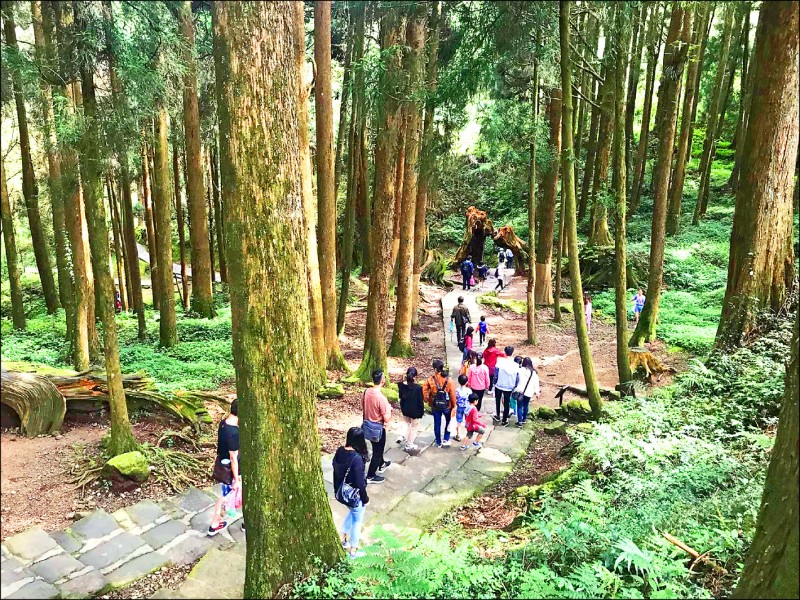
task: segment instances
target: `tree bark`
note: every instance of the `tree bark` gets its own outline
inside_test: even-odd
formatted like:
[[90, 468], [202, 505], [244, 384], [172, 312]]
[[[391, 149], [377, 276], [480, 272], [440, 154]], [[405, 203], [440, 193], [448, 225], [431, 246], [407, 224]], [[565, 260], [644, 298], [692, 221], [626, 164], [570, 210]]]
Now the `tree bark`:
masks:
[[398, 132], [398, 138], [397, 153], [395, 163], [395, 174], [394, 179], [395, 183], [394, 196], [393, 225], [393, 231], [391, 255], [392, 275], [391, 282], [396, 281], [397, 265], [397, 257], [399, 252], [401, 219], [401, 209], [403, 193], [406, 141], [406, 120], [404, 107], [401, 106], [401, 111], [400, 122]]
[[[354, 73], [354, 102], [360, 103], [359, 118], [355, 131], [356, 145], [359, 149], [360, 160], [356, 162], [356, 170], [358, 181], [356, 200], [356, 226], [360, 242], [358, 246], [359, 250], [359, 261], [362, 276], [369, 274], [372, 248], [372, 213], [367, 177], [367, 166], [366, 139], [367, 135], [366, 124], [366, 104], [365, 69], [363, 63], [357, 64]], [[354, 50], [363, 56], [364, 50], [367, 5], [360, 3], [356, 3], [353, 9], [356, 18]]]
[[158, 253], [156, 245], [155, 223], [153, 207], [153, 198], [151, 184], [149, 152], [146, 142], [142, 149], [142, 181], [142, 195], [143, 205], [145, 209], [145, 220], [147, 236], [147, 243], [151, 275], [151, 286], [152, 304], [154, 311], [159, 309], [160, 292], [158, 290]]
[[216, 232], [217, 246], [219, 250], [219, 266], [220, 278], [223, 283], [228, 283], [227, 266], [227, 262], [225, 254], [224, 231], [223, 204], [219, 182], [218, 159], [216, 146], [216, 142], [212, 144], [210, 154], [210, 176], [211, 180], [210, 185], [212, 192], [214, 211], [214, 220]]
[[111, 179], [108, 175], [106, 178], [106, 185], [109, 208], [109, 214], [114, 255], [121, 307], [122, 311], [127, 311], [126, 285], [124, 276], [125, 268], [122, 253], [122, 249], [119, 218], [116, 206], [116, 199]]
[[[32, 159], [27, 114], [24, 99], [21, 73], [16, 69], [11, 69], [11, 80], [16, 108], [22, 166], [22, 190], [26, 208], [34, 254], [48, 314], [52, 314], [60, 305], [58, 293], [53, 275], [45, 232], [41, 222], [37, 184]], [[6, 45], [12, 52], [19, 53], [11, 5], [3, 5], [3, 21]]]
[[146, 337], [146, 325], [144, 312], [140, 271], [134, 224], [134, 218], [131, 188], [130, 174], [126, 157], [122, 157], [123, 162], [121, 168], [121, 211], [123, 218], [123, 238], [129, 259], [128, 264], [129, 280], [128, 278], [129, 288], [132, 293], [132, 308], [137, 316], [138, 332], [138, 339], [143, 341]]
[[[593, 106], [591, 112], [591, 121], [584, 165], [581, 189], [580, 202], [578, 209], [578, 222], [584, 219], [588, 202], [593, 173], [594, 173], [598, 141], [598, 128], [600, 116], [600, 111], [597, 106]], [[599, 96], [599, 91], [592, 96], [597, 100]], [[599, 85], [595, 82], [595, 86]]]
[[[205, 191], [206, 212], [208, 217], [207, 230], [209, 233], [209, 253], [210, 263], [209, 261], [210, 276], [212, 283], [216, 278], [215, 255], [213, 233], [216, 229], [215, 224], [215, 214], [211, 192], [212, 185], [211, 180], [210, 159], [206, 158], [210, 153], [206, 147], [201, 154], [201, 164], [207, 167], [204, 172], [204, 176], [208, 179]], [[221, 248], [218, 245], [217, 252], [221, 257], [222, 252]]]
[[[689, 141], [693, 140], [693, 133], [696, 122], [697, 112], [700, 94], [700, 83], [707, 44], [709, 39], [714, 16], [716, 9], [716, 3], [713, 2], [705, 5], [705, 21], [703, 27], [704, 33], [700, 44], [698, 62], [698, 68], [696, 73], [694, 85], [695, 93], [692, 104], [691, 118], [691, 122], [689, 134]], [[691, 159], [691, 150], [687, 153], [686, 160], [687, 164]]]
[[666, 40], [656, 119], [658, 146], [658, 153], [653, 171], [653, 187], [654, 193], [647, 298], [637, 326], [630, 341], [630, 346], [639, 346], [644, 342], [654, 341], [656, 334], [656, 327], [662, 282], [667, 200], [670, 169], [673, 152], [682, 74], [686, 63], [691, 29], [692, 11], [675, 1]]
[[411, 344], [411, 331], [414, 297], [419, 291], [414, 285], [413, 275], [415, 255], [415, 231], [416, 203], [418, 191], [418, 162], [420, 143], [420, 130], [423, 104], [419, 99], [425, 87], [424, 52], [426, 21], [425, 5], [418, 5], [409, 16], [406, 31], [406, 43], [408, 47], [404, 67], [408, 75], [408, 102], [403, 108], [405, 119], [405, 144], [402, 195], [400, 210], [400, 241], [398, 253], [398, 273], [397, 300], [392, 340], [389, 349], [389, 354], [393, 356], [413, 356]]
[[[109, 407], [111, 415], [111, 431], [108, 452], [113, 456], [137, 449], [138, 445], [133, 435], [128, 415], [127, 406], [122, 383], [117, 330], [114, 311], [114, 286], [109, 264], [108, 232], [100, 176], [101, 157], [100, 152], [100, 124], [97, 113], [93, 73], [85, 64], [81, 69], [81, 83], [85, 125], [81, 140], [80, 171], [84, 191], [92, 268], [94, 275], [96, 309], [103, 328], [103, 346], [109, 396]], [[81, 32], [87, 31], [85, 21], [82, 17], [76, 24]]]
[[750, 13], [750, 3], [748, 2], [746, 7], [743, 28], [744, 48], [742, 54], [742, 74], [740, 86], [740, 98], [739, 113], [737, 121], [737, 128], [734, 136], [735, 148], [735, 157], [734, 168], [729, 179], [728, 185], [735, 194], [738, 190], [743, 154], [747, 151], [743, 143], [748, 121], [755, 69], [751, 68], [752, 57], [749, 47]]
[[314, 5], [314, 53], [317, 70], [314, 89], [316, 116], [316, 155], [318, 211], [318, 247], [325, 355], [324, 365], [331, 370], [347, 369], [340, 347], [336, 327], [337, 308], [336, 295], [336, 241], [337, 217], [333, 136], [333, 114], [331, 72], [331, 3], [327, 0], [317, 0]]
[[[244, 513], [248, 526], [244, 598], [273, 598], [283, 585], [316, 568], [315, 560], [321, 560], [324, 569], [340, 560], [342, 553], [325, 492], [318, 454], [320, 443], [314, 404], [319, 372], [308, 358], [313, 352], [308, 303], [297, 298], [297, 289], [306, 290], [308, 283], [304, 265], [308, 257], [308, 225], [306, 221], [303, 138], [298, 115], [306, 111], [302, 77], [304, 56], [303, 3], [217, 3], [213, 4], [214, 29], [222, 62], [230, 67], [218, 72], [221, 176], [226, 195], [227, 254], [231, 288], [234, 362], [240, 406], [241, 454], [259, 459], [242, 461]], [[281, 415], [278, 428], [264, 415]]]
[[[583, 312], [583, 293], [580, 275], [576, 214], [573, 142], [573, 119], [572, 94], [567, 93], [563, 95], [562, 108], [562, 197], [565, 203], [565, 231], [568, 237], [570, 259], [569, 263], [570, 277], [577, 336], [583, 372], [589, 401], [594, 419], [600, 419], [602, 408], [602, 401], [596, 379], [585, 320], [581, 316]], [[572, 65], [570, 55], [570, 38], [569, 23], [572, 0], [561, 0], [559, 21], [561, 61], [560, 60], [561, 90], [572, 90]]]
[[174, 189], [176, 219], [178, 229], [179, 249], [181, 276], [181, 298], [183, 310], [186, 311], [189, 309], [189, 286], [186, 263], [184, 217], [181, 197], [180, 174], [180, 163], [178, 152], [177, 140], [174, 140], [172, 146], [173, 185]]
[[2, 231], [7, 262], [7, 268], [9, 276], [10, 291], [12, 307], [12, 323], [14, 329], [21, 330], [26, 329], [26, 316], [24, 308], [20, 277], [20, 272], [17, 260], [17, 252], [14, 231], [13, 215], [11, 208], [6, 181], [4, 161], [0, 156], [0, 205], [2, 220]]
[[541, 210], [539, 210], [535, 266], [535, 304], [548, 305], [553, 303], [552, 280], [552, 259], [556, 209], [558, 190], [559, 162], [558, 157], [561, 150], [561, 118], [562, 92], [558, 89], [552, 89], [550, 95], [547, 110], [550, 129], [548, 144], [552, 152], [552, 158], [543, 174], [542, 183], [543, 188]]
[[[638, 34], [635, 34], [635, 40], [632, 52], [626, 100], [625, 129], [625, 148], [626, 178], [632, 171], [632, 145], [634, 138], [634, 121], [636, 102], [641, 69], [642, 55], [647, 35], [644, 25], [649, 22], [649, 26], [653, 26], [654, 18], [651, 14], [648, 18], [648, 7], [647, 3], [641, 3], [640, 14], [637, 20], [638, 24]], [[628, 181], [626, 185], [630, 186], [632, 182]]]
[[653, 13], [649, 29], [647, 45], [648, 53], [647, 70], [645, 86], [645, 94], [639, 140], [633, 176], [633, 185], [631, 189], [631, 198], [629, 208], [629, 215], [634, 213], [639, 208], [647, 160], [647, 152], [653, 101], [655, 77], [656, 68], [661, 44], [661, 37], [663, 26], [663, 16], [659, 6], [654, 6]]
[[[584, 55], [587, 60], [592, 60], [596, 58], [598, 41], [600, 28], [598, 21], [594, 18], [590, 21], [590, 15], [586, 14], [585, 26], [588, 45], [585, 49]], [[580, 157], [583, 137], [586, 124], [586, 115], [587, 111], [592, 112], [591, 106], [586, 100], [580, 102], [575, 138], [575, 156], [578, 161]], [[592, 97], [595, 85], [595, 80], [589, 73], [584, 71], [582, 75], [581, 92], [588, 97]]]
[[168, 134], [166, 106], [160, 103], [155, 122], [154, 161], [153, 170], [155, 184], [154, 197], [154, 223], [156, 231], [156, 247], [158, 258], [158, 291], [160, 295], [159, 302], [159, 345], [163, 347], [173, 347], [177, 342], [177, 331], [173, 274], [171, 216], [173, 201], [172, 188], [169, 181]]
[[699, 168], [700, 180], [698, 187], [698, 194], [693, 219], [693, 224], [698, 224], [700, 219], [705, 215], [707, 203], [711, 166], [716, 146], [718, 121], [726, 76], [728, 68], [728, 55], [730, 50], [734, 19], [735, 5], [726, 2], [722, 35], [714, 84], [708, 106], [706, 132]]
[[[537, 210], [536, 187], [536, 135], [538, 116], [539, 88], [539, 62], [535, 59], [532, 83], [531, 98], [532, 121], [533, 126], [530, 147], [527, 209], [529, 236], [528, 244], [530, 251], [528, 257], [528, 271], [526, 295], [526, 320], [527, 342], [532, 345], [536, 345], [536, 292], [539, 279], [537, 256], [533, 249], [537, 247]], [[551, 129], [550, 136], [552, 143], [553, 133], [553, 115], [555, 111], [553, 95], [548, 105]], [[558, 160], [555, 152], [550, 162]], [[550, 164], [547, 171], [551, 172], [555, 168]], [[550, 275], [548, 267], [545, 277], [549, 280]], [[536, 46], [538, 51], [539, 38], [537, 33]], [[557, 112], [560, 112], [560, 100]], [[552, 95], [556, 92], [561, 90], [553, 90]], [[538, 226], [541, 231], [541, 221]], [[549, 247], [552, 248], [552, 239]], [[549, 206], [544, 210], [550, 210]], [[555, 201], [554, 197], [549, 200]]]
[[744, 144], [747, 150], [742, 163], [742, 177], [735, 207], [727, 285], [716, 342], [717, 347], [723, 349], [740, 345], [753, 330], [757, 313], [766, 310], [777, 310], [783, 303], [787, 287], [794, 277], [792, 240], [793, 180], [798, 147], [798, 100], [796, 92], [798, 82], [797, 43], [798, 18], [795, 5], [787, 1], [763, 4], [758, 26], [753, 68], [758, 74], [754, 84], [750, 116]]
[[375, 187], [373, 197], [374, 215], [372, 224], [371, 261], [364, 354], [356, 375], [363, 381], [370, 381], [372, 372], [377, 369], [386, 370], [386, 353], [385, 332], [387, 324], [389, 282], [392, 269], [391, 258], [395, 184], [394, 180], [398, 146], [398, 135], [400, 127], [400, 104], [394, 93], [402, 80], [400, 42], [402, 38], [402, 20], [396, 10], [386, 6], [381, 25], [381, 50], [386, 53], [386, 66], [379, 79], [379, 97], [377, 101], [378, 127], [375, 155]]
[[556, 257], [555, 278], [553, 298], [553, 321], [557, 323], [561, 322], [560, 296], [562, 285], [562, 264], [565, 247], [565, 203], [562, 192], [562, 197], [560, 205], [558, 246], [556, 252]]
[[347, 23], [345, 58], [343, 68], [343, 77], [341, 94], [340, 99], [340, 106], [339, 121], [337, 130], [335, 154], [334, 161], [334, 197], [338, 198], [340, 184], [344, 146], [348, 141], [348, 132], [350, 128], [348, 121], [348, 103], [350, 98], [351, 78], [351, 65], [353, 53], [353, 16], [351, 7]]
[[[800, 311], [796, 315], [791, 345], [791, 356], [786, 373], [783, 400], [775, 442], [772, 450], [754, 538], [749, 550], [738, 585], [732, 598], [800, 598], [799, 574], [800, 556], [797, 550], [800, 546], [798, 482], [800, 471], [798, 452], [800, 413], [799, 403], [800, 391], [800, 362], [798, 358], [800, 342]], [[784, 13], [786, 19], [775, 23], [776, 27], [797, 35], [796, 7], [791, 7], [792, 2], [780, 2], [794, 14], [794, 30], [791, 29], [791, 15]], [[763, 12], [759, 20], [767, 16]], [[765, 8], [772, 3], [764, 3]]]
[[677, 235], [680, 229], [680, 225], [683, 191], [685, 181], [687, 158], [691, 151], [692, 107], [696, 96], [699, 92], [695, 86], [697, 82], [697, 73], [700, 65], [698, 49], [703, 42], [706, 18], [709, 10], [708, 4], [700, 4], [700, 11], [694, 24], [691, 47], [686, 77], [686, 86], [684, 94], [679, 141], [669, 195], [670, 198], [666, 224], [666, 234], [671, 235]]
[[601, 86], [598, 96], [600, 111], [595, 165], [590, 200], [591, 209], [589, 242], [589, 246], [609, 246], [612, 241], [609, 231], [607, 217], [607, 209], [603, 201], [603, 196], [607, 188], [608, 173], [610, 161], [613, 130], [614, 106], [614, 83], [616, 64], [611, 60], [612, 54], [609, 50], [605, 53], [603, 61], [604, 65], [605, 80]]

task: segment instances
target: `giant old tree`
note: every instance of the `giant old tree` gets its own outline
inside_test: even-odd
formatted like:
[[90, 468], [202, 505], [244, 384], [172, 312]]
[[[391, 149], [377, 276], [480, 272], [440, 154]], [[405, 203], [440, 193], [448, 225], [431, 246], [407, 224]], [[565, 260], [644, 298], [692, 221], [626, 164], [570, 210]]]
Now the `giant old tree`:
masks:
[[[233, 330], [233, 350], [240, 415], [244, 513], [248, 528], [244, 597], [273, 597], [281, 586], [313, 568], [317, 556], [327, 566], [339, 559], [341, 552], [323, 484], [314, 403], [317, 375], [311, 356], [311, 334], [305, 268], [286, 268], [287, 264], [301, 265], [306, 257], [306, 227], [303, 208], [301, 136], [297, 126], [300, 113], [307, 110], [302, 82], [304, 43], [302, 3], [216, 2], [213, 6], [214, 27], [223, 68], [219, 73], [220, 168], [223, 188], [226, 192], [226, 233]], [[281, 417], [278, 426], [270, 415]]]
[[764, 4], [758, 26], [753, 68], [756, 72], [746, 136], [743, 142], [748, 150], [742, 158], [742, 170], [736, 201], [731, 239], [727, 285], [716, 343], [718, 347], [737, 346], [754, 329], [758, 312], [765, 309], [776, 310], [782, 305], [787, 287], [794, 276], [792, 238], [793, 182], [798, 146], [798, 35], [797, 5], [788, 1]]

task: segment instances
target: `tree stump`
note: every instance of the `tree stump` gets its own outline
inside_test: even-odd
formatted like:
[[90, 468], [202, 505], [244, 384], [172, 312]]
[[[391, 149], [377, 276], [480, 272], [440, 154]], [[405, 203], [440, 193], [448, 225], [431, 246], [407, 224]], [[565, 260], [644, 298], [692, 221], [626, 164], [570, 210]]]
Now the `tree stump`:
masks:
[[527, 272], [529, 258], [528, 247], [527, 243], [516, 235], [511, 225], [505, 225], [499, 229], [493, 238], [495, 245], [505, 248], [510, 248], [514, 255], [514, 262], [515, 274], [523, 274]]
[[495, 236], [495, 231], [492, 222], [488, 217], [486, 212], [478, 209], [471, 205], [466, 212], [466, 226], [464, 239], [455, 256], [455, 264], [458, 265], [471, 255], [474, 263], [477, 264], [484, 259], [485, 238]]
[[35, 437], [39, 435], [53, 433], [61, 427], [66, 410], [66, 403], [64, 398], [55, 386], [46, 378], [28, 373], [14, 373], [3, 370], [0, 374], [0, 401], [16, 412], [20, 419], [20, 429], [22, 434], [28, 437]]
[[631, 372], [634, 373], [640, 368], [644, 371], [646, 380], [651, 382], [653, 374], [660, 375], [666, 370], [664, 366], [647, 348], [641, 347], [633, 347], [629, 349], [629, 363]]

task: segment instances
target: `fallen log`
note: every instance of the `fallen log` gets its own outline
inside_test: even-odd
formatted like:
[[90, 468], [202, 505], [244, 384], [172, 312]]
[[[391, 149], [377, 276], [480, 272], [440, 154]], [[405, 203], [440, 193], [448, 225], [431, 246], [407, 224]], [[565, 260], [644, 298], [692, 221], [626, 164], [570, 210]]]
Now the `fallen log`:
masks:
[[662, 531], [661, 533], [662, 537], [694, 558], [693, 564], [699, 561], [706, 564], [722, 575], [727, 575], [727, 570], [716, 563], [707, 557], [707, 553], [701, 554], [667, 532]]
[[0, 374], [0, 401], [14, 411], [20, 418], [20, 432], [27, 437], [35, 437], [39, 435], [52, 433], [58, 430], [62, 424], [66, 409], [65, 399], [56, 387], [47, 378], [30, 373], [19, 373], [3, 370]]

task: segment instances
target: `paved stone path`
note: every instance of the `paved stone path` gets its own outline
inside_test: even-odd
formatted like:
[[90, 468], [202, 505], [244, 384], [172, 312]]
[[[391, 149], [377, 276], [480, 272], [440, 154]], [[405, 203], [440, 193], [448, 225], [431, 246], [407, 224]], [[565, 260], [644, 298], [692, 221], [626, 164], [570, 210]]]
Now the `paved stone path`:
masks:
[[[160, 589], [152, 598], [240, 598], [243, 594], [245, 553], [244, 535], [238, 518], [214, 539], [205, 536], [216, 496], [214, 487], [203, 491], [193, 488], [161, 502], [144, 501], [110, 515], [98, 510], [66, 529], [49, 535], [37, 527], [7, 539], [2, 547], [2, 598], [26, 598], [87, 597], [125, 586], [166, 564], [186, 564], [202, 557], [178, 590]], [[417, 442], [425, 450], [416, 458], [402, 451], [394, 442], [403, 426], [397, 419], [389, 427], [386, 458], [394, 464], [385, 472], [386, 483], [370, 488], [362, 545], [370, 544], [378, 528], [403, 536], [416, 536], [435, 521], [511, 471], [514, 461], [524, 454], [534, 433], [531, 429], [503, 428], [491, 429], [491, 418], [484, 419], [490, 426], [484, 449], [460, 451], [457, 443], [447, 449], [430, 446], [434, 439], [432, 417], [425, 415]], [[452, 375], [457, 373], [462, 355], [449, 332], [449, 317], [459, 295], [463, 295], [473, 319], [478, 322], [477, 292], [463, 292], [457, 289], [442, 298], [447, 360]], [[324, 479], [335, 523], [340, 526], [348, 510], [333, 499], [331, 455], [322, 454], [321, 461]]]

